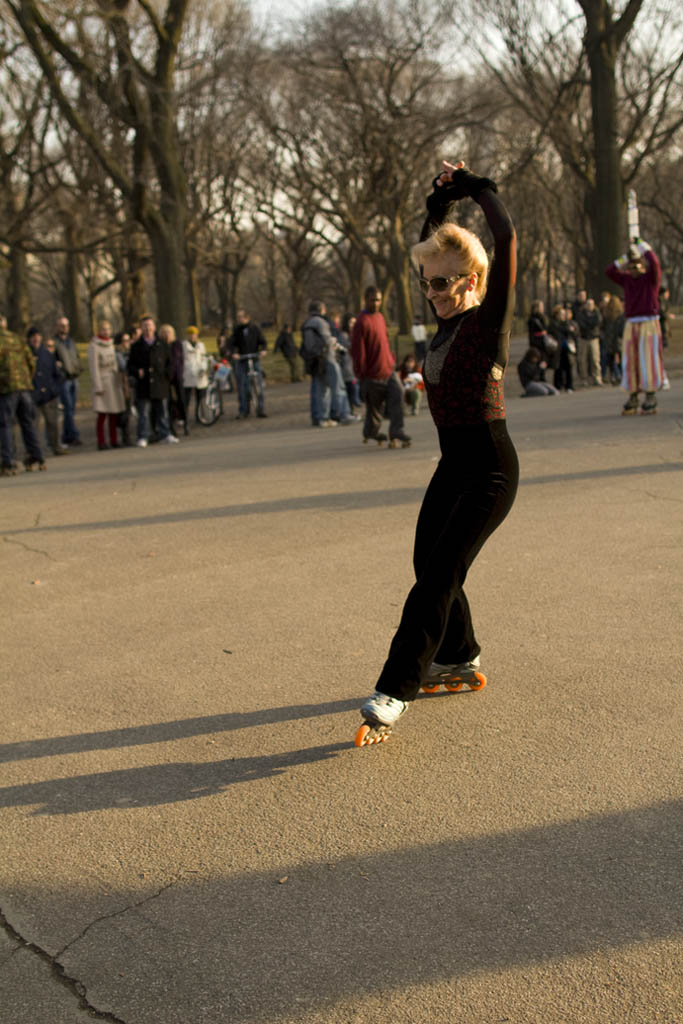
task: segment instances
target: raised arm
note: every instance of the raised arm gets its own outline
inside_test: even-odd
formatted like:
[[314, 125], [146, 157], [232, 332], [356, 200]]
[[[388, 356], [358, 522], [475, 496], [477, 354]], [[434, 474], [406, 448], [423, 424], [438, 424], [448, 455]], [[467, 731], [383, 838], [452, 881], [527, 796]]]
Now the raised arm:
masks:
[[483, 330], [494, 339], [494, 358], [502, 367], [507, 364], [509, 352], [509, 335], [514, 311], [516, 272], [516, 237], [514, 227], [505, 206], [496, 195], [497, 187], [492, 180], [470, 173], [462, 163], [453, 166], [444, 162], [444, 171], [434, 181], [434, 190], [427, 200], [428, 213], [421, 234], [421, 240], [426, 239], [445, 219], [453, 203], [464, 198], [472, 198], [483, 210], [494, 241], [494, 255], [490, 269], [486, 294], [479, 308], [478, 314]]

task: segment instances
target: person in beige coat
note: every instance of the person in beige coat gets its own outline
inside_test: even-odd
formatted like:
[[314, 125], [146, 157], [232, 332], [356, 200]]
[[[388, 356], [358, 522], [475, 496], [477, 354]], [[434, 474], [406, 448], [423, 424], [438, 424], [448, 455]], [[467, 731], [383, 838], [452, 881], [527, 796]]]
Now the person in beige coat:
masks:
[[[93, 390], [93, 409], [97, 414], [97, 435], [98, 449], [118, 448], [117, 433], [117, 416], [125, 409], [125, 400], [122, 379], [118, 364], [109, 321], [100, 321], [98, 328], [98, 333], [90, 342], [88, 350], [88, 360]], [[108, 420], [109, 445], [105, 436], [105, 424]]]

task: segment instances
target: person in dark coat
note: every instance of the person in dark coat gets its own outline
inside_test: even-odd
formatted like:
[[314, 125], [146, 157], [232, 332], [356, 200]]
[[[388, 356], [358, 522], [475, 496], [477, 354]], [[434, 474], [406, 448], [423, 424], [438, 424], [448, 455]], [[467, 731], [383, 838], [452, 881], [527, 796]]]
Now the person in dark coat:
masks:
[[[145, 316], [140, 320], [141, 336], [131, 347], [128, 365], [128, 375], [135, 383], [135, 402], [138, 415], [137, 428], [137, 447], [146, 448], [151, 439], [171, 443], [177, 443], [177, 439], [170, 432], [168, 405], [171, 375], [171, 355], [169, 345], [157, 336], [155, 321], [151, 316]], [[156, 436], [150, 439], [150, 415], [154, 423]]]
[[248, 363], [250, 357], [257, 376], [257, 415], [262, 418], [266, 417], [264, 402], [263, 375], [259, 359], [267, 354], [267, 343], [259, 326], [251, 320], [245, 310], [241, 309], [237, 311], [237, 324], [228, 342], [229, 357], [234, 368], [237, 384], [239, 408], [237, 419], [249, 417], [251, 400]]
[[298, 352], [289, 323], [284, 323], [282, 329], [278, 335], [273, 349], [274, 353], [281, 352], [289, 365], [291, 382], [297, 382], [301, 379], [298, 370]]
[[33, 401], [36, 408], [42, 415], [45, 426], [46, 443], [55, 455], [63, 455], [66, 451], [59, 442], [59, 417], [58, 408], [62, 385], [62, 378], [58, 366], [55, 351], [55, 344], [53, 338], [43, 344], [41, 335], [37, 328], [31, 327], [27, 333], [27, 341], [36, 362], [33, 378]]
[[524, 390], [523, 397], [533, 397], [559, 394], [557, 388], [545, 381], [542, 376], [547, 364], [543, 361], [543, 354], [534, 347], [530, 347], [517, 367], [520, 381]]

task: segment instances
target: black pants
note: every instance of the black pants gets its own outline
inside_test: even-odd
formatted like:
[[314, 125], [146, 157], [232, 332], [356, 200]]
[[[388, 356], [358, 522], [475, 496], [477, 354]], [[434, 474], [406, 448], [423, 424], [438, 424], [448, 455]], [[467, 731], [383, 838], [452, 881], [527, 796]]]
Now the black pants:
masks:
[[362, 382], [362, 397], [366, 404], [366, 413], [362, 436], [373, 439], [380, 432], [383, 415], [387, 416], [389, 420], [389, 439], [400, 438], [404, 432], [403, 388], [396, 373], [384, 380], [377, 380], [367, 379]]
[[519, 472], [517, 456], [503, 419], [475, 426], [440, 431], [442, 457], [426, 492], [417, 523], [414, 552], [415, 583], [405, 603], [400, 624], [391, 644], [389, 654], [377, 684], [378, 691], [405, 701], [414, 700], [432, 662], [455, 664], [470, 660], [481, 653], [473, 629], [469, 605], [463, 587], [468, 570], [486, 540], [503, 521], [513, 504], [517, 488]]

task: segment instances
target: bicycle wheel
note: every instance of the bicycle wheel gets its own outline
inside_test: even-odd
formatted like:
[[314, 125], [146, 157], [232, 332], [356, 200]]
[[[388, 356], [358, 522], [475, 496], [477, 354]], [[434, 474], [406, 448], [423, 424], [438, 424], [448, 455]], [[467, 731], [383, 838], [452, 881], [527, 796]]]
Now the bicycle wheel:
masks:
[[197, 412], [197, 418], [202, 425], [209, 426], [213, 425], [222, 413], [222, 401], [219, 388], [217, 384], [211, 383], [207, 389], [199, 405]]
[[250, 375], [250, 391], [253, 408], [256, 411], [259, 407], [259, 399], [258, 376], [254, 370]]

